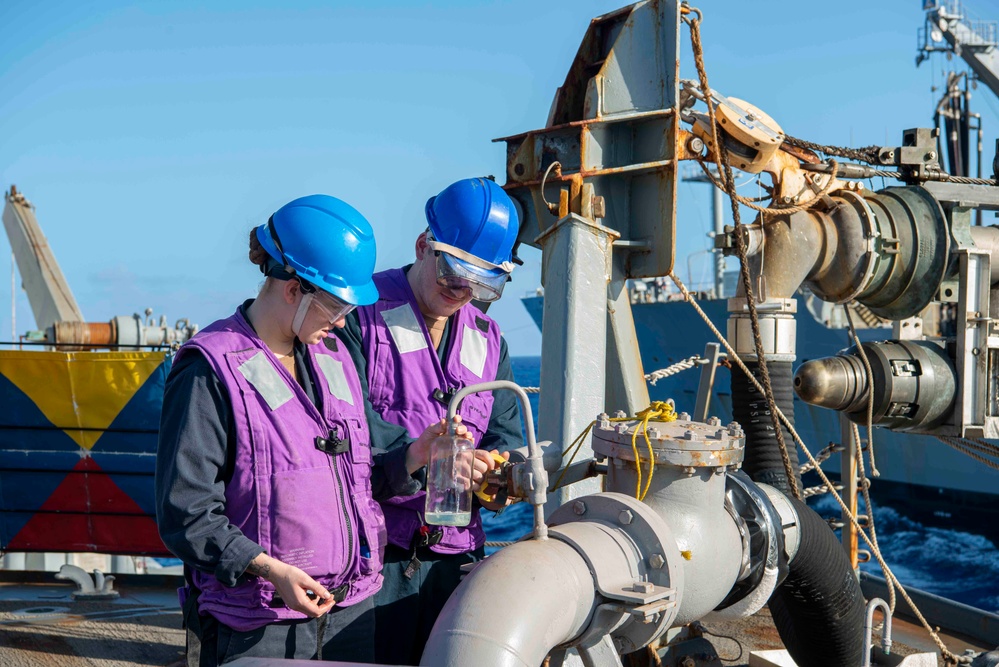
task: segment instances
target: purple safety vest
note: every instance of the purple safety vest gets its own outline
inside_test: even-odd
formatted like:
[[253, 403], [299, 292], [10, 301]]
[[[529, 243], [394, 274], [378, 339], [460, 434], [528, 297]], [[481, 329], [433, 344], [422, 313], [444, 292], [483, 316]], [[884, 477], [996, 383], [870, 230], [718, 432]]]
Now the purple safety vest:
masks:
[[[349, 582], [350, 588], [341, 605], [352, 605], [374, 594], [380, 588], [385, 529], [383, 514], [371, 494], [371, 450], [360, 383], [350, 355], [341, 344], [335, 352], [322, 343], [307, 346], [307, 356], [321, 407], [315, 407], [299, 384], [258, 337], [239, 310], [232, 316], [211, 324], [179, 349], [178, 359], [190, 350], [198, 350], [208, 361], [226, 389], [232, 407], [237, 444], [233, 478], [227, 486], [225, 513], [230, 522], [271, 556], [305, 571], [329, 590]], [[199, 609], [238, 631], [248, 631], [276, 621], [307, 618], [276, 600], [272, 583], [254, 576], [230, 589], [210, 574], [194, 571], [194, 583], [200, 590]], [[349, 450], [335, 455], [317, 449], [317, 436], [329, 442], [349, 440]], [[367, 545], [362, 555], [361, 540]]]
[[[392, 269], [373, 276], [381, 297], [374, 305], [357, 308], [366, 357], [370, 404], [386, 421], [405, 427], [411, 437], [416, 438], [432, 423], [446, 417], [447, 407], [433, 397], [435, 389], [447, 392], [496, 378], [501, 346], [501, 335], [498, 325], [470, 303], [452, 315], [449, 334], [450, 348], [443, 368], [405, 274], [402, 269]], [[425, 491], [413, 495], [396, 497], [382, 502], [390, 544], [409, 549], [415, 534], [424, 524]], [[443, 527], [442, 541], [430, 548], [435, 552], [447, 554], [465, 553], [484, 545], [485, 537], [478, 512], [474, 510], [468, 527]], [[493, 401], [491, 392], [469, 395], [463, 402], [459, 413], [476, 443], [480, 443], [488, 427]]]

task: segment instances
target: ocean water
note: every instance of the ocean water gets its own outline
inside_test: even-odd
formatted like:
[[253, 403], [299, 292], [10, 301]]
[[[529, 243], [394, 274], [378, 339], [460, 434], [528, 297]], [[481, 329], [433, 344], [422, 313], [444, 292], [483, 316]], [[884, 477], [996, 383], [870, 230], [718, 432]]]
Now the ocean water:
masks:
[[[884, 558], [899, 580], [904, 584], [990, 611], [999, 613], [999, 548], [983, 535], [965, 531], [925, 525], [908, 517], [904, 508], [877, 502], [877, 485], [876, 480], [871, 490], [879, 544]], [[485, 512], [484, 523], [489, 541], [517, 540], [531, 531], [531, 507], [525, 503], [518, 503], [497, 516]], [[540, 378], [540, 357], [513, 357], [512, 363], [515, 380], [523, 386], [538, 386]], [[811, 506], [825, 517], [839, 517], [839, 507], [830, 496], [820, 496], [810, 501]], [[864, 570], [880, 574], [880, 568], [874, 560], [861, 566]], [[537, 394], [531, 394], [530, 399], [533, 411], [537, 415]]]

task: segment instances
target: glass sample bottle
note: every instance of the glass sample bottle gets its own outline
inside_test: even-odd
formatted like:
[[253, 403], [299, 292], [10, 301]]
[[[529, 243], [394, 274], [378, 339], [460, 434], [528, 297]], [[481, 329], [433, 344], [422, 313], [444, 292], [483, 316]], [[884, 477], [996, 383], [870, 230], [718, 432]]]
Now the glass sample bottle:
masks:
[[430, 458], [427, 470], [425, 521], [432, 525], [467, 526], [471, 518], [472, 494], [472, 475], [474, 459], [474, 445], [467, 437], [452, 435], [443, 435], [436, 438], [432, 444]]

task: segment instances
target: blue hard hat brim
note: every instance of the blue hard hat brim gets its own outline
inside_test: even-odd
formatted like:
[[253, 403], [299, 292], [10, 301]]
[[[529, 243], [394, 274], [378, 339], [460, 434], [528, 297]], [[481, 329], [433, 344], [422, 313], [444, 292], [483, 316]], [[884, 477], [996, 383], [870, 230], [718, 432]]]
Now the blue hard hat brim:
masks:
[[373, 280], [369, 280], [366, 284], [356, 286], [340, 287], [331, 285], [321, 281], [312, 282], [315, 286], [328, 292], [342, 301], [355, 306], [365, 306], [373, 304], [378, 301], [379, 295], [377, 288]]

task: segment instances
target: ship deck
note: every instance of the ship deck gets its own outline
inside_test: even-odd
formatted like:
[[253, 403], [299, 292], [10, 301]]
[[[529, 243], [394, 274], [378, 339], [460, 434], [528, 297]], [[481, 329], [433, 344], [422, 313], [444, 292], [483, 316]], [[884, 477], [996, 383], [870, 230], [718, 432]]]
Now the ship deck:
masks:
[[104, 601], [73, 599], [74, 584], [55, 580], [53, 572], [0, 572], [0, 662], [6, 667], [79, 667], [182, 666], [184, 662], [185, 633], [182, 629], [176, 589], [182, 581], [180, 577], [161, 575], [116, 575], [115, 588], [120, 594], [120, 598]]
[[[6, 667], [183, 667], [185, 638], [175, 592], [181, 577], [165, 575], [120, 575], [114, 584], [121, 597], [112, 601], [73, 600], [74, 584], [55, 580], [52, 573], [7, 572], [0, 573], [0, 661]], [[765, 608], [753, 617], [736, 621], [704, 623], [706, 634], [725, 666], [748, 666], [750, 651], [781, 649], [781, 643], [768, 612]], [[908, 655], [915, 652], [935, 651], [935, 646], [922, 628], [896, 616], [893, 625], [893, 655]], [[944, 633], [944, 641], [958, 655], [966, 649], [985, 651], [996, 647], [955, 633]]]

